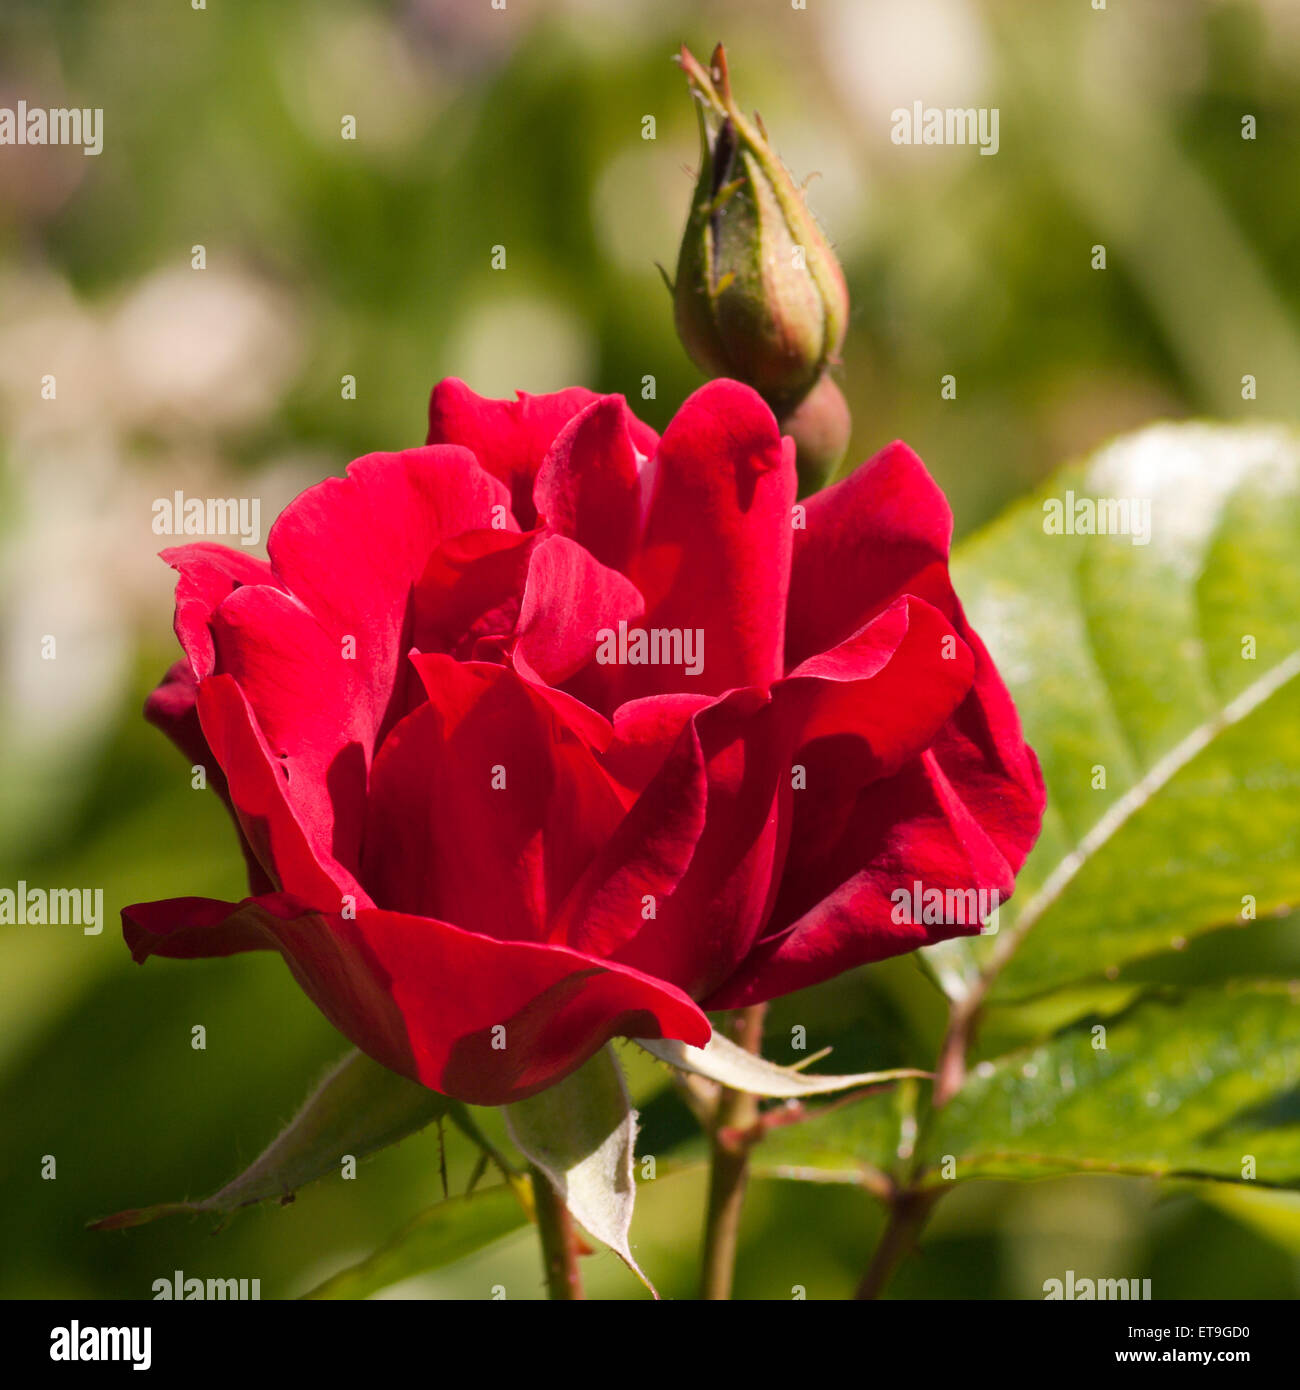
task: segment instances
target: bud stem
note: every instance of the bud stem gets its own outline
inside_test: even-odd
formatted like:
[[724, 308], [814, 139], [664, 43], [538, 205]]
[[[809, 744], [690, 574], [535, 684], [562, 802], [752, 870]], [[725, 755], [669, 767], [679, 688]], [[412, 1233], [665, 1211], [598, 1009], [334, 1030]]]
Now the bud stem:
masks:
[[849, 407], [841, 391], [829, 374], [825, 372], [814, 387], [797, 406], [777, 418], [781, 431], [795, 440], [800, 497], [809, 495], [827, 484], [838, 468], [847, 451], [852, 425]]

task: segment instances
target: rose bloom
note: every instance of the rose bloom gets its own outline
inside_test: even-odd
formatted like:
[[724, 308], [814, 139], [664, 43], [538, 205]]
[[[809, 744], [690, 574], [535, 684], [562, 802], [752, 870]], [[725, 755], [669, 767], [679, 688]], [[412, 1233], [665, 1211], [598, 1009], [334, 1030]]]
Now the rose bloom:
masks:
[[1045, 794], [1008, 693], [952, 591], [947, 568], [952, 515], [918, 457], [898, 443], [799, 507], [792, 445], [754, 390], [719, 380], [691, 395], [660, 439], [618, 397], [579, 389], [497, 402], [448, 379], [432, 392], [427, 447], [368, 455], [295, 499], [269, 531], [269, 563], [224, 546], [196, 543], [163, 552], [179, 574], [174, 626], [184, 652], [145, 710], [209, 776], [233, 813], [249, 868], [251, 896], [238, 903], [186, 897], [125, 908], [124, 933], [136, 960], [275, 949], [328, 1020], [375, 1060], [431, 1088], [477, 1104], [517, 1101], [563, 1078], [614, 1035], [709, 1042], [708, 1010], [755, 1004], [948, 936], [978, 932], [979, 924], [896, 922], [895, 889], [977, 889], [1006, 897], [1039, 829]]

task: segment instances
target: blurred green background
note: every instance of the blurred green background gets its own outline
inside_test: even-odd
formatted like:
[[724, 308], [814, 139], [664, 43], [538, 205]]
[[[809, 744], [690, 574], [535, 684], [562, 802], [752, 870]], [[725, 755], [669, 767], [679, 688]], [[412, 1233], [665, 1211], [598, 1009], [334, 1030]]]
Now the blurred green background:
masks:
[[[841, 380], [854, 412], [853, 463], [901, 435], [927, 459], [966, 534], [1061, 463], [1122, 430], [1162, 417], [1295, 418], [1300, 406], [1300, 8], [1291, 1], [1152, 0], [1093, 12], [1085, 1], [692, 0], [392, 0], [215, 0], [201, 11], [180, 0], [6, 0], [0, 23], [0, 105], [103, 107], [104, 150], [0, 148], [0, 884], [103, 887], [106, 929], [0, 926], [0, 1295], [146, 1297], [160, 1276], [260, 1277], [264, 1297], [293, 1296], [371, 1248], [438, 1193], [438, 1136], [428, 1132], [281, 1208], [245, 1213], [217, 1236], [201, 1218], [103, 1236], [83, 1223], [122, 1207], [211, 1191], [260, 1149], [343, 1045], [271, 956], [134, 968], [115, 925], [121, 904], [173, 895], [239, 896], [240, 862], [225, 815], [138, 710], [170, 660], [171, 574], [155, 557], [151, 501], [173, 494], [260, 496], [264, 529], [292, 494], [360, 453], [420, 443], [429, 386], [450, 373], [489, 395], [581, 384], [622, 393], [658, 428], [699, 379], [677, 343], [656, 261], [673, 266], [696, 157], [695, 118], [671, 54], [726, 41], [738, 95], [762, 117], [842, 255], [855, 306]], [[893, 1293], [937, 1297], [1035, 1297], [1064, 1270], [1153, 1278], [1159, 1297], [1294, 1297], [1300, 1290], [1300, 1206], [1289, 1197], [1167, 1189], [1100, 1177], [1025, 1185], [970, 1183], [949, 1198]], [[761, 1180], [749, 1199], [736, 1295], [844, 1297], [864, 1269], [881, 1217], [861, 1190]], [[835, 1062], [928, 1064], [941, 1022], [937, 995], [912, 961], [880, 966], [784, 1006], [813, 1033], [847, 1033]], [[634, 1237], [640, 1261], [668, 1297], [692, 1293], [703, 1178], [665, 1171], [641, 1191]], [[397, 1293], [538, 1298], [543, 1288], [532, 1234], [524, 1232]], [[892, 146], [889, 112], [914, 102], [999, 107], [1001, 151]], [[633, 1080], [647, 1117], [643, 1149], [667, 1159], [691, 1127], [658, 1071], [639, 1062]], [[642, 1296], [612, 1255], [585, 1261], [593, 1295]], [[470, 1156], [448, 1136], [452, 1182], [464, 1183]], [[1258, 379], [1258, 401], [1241, 400], [1242, 361]], [[956, 376], [957, 399], [940, 400], [942, 375]]]

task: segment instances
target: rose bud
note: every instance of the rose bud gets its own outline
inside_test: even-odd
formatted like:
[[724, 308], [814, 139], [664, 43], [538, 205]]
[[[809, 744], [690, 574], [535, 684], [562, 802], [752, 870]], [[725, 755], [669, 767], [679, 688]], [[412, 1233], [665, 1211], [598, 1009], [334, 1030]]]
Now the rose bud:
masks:
[[710, 74], [684, 46], [679, 60], [698, 103], [703, 157], [679, 258], [674, 293], [676, 325], [683, 344], [696, 364], [711, 375], [732, 377], [755, 387], [782, 422], [817, 385], [829, 364], [837, 363], [847, 327], [848, 293], [839, 264], [798, 189], [772, 149], [759, 119], [755, 126], [738, 109], [731, 92], [724, 50], [720, 44], [714, 52]]

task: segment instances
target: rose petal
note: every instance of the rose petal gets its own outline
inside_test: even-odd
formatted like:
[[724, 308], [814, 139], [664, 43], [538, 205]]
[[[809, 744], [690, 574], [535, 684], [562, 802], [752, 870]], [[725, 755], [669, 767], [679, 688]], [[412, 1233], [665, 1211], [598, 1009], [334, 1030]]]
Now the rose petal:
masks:
[[735, 687], [767, 684], [781, 675], [786, 605], [792, 550], [791, 509], [795, 499], [796, 477], [792, 452], [784, 447], [772, 413], [755, 392], [735, 382], [720, 379], [701, 388], [686, 401], [665, 432], [653, 463], [653, 493], [642, 547], [629, 573], [646, 599], [648, 628], [703, 630], [703, 670], [697, 677], [672, 666], [627, 667], [623, 699], [673, 691], [720, 693]]
[[481, 397], [455, 377], [439, 382], [430, 394], [428, 444], [459, 444], [471, 450], [485, 469], [508, 487], [513, 513], [525, 530], [535, 525], [536, 513], [533, 498], [534, 481], [547, 453], [561, 428], [575, 415], [600, 397], [587, 389], [574, 387], [549, 395], [530, 395], [521, 391], [513, 401]]
[[707, 1018], [691, 1000], [668, 984], [562, 947], [493, 940], [434, 919], [365, 908], [352, 921], [335, 914], [303, 914], [291, 898], [276, 896], [227, 905], [191, 898], [124, 909], [124, 930], [138, 960], [153, 954], [189, 957], [258, 948], [264, 940], [278, 946], [299, 983], [337, 1028], [382, 1065], [468, 1103], [496, 1106], [522, 1099], [558, 1082], [616, 1035], [673, 1038], [702, 1047], [712, 1034]]
[[647, 925], [647, 912], [657, 912], [659, 902], [670, 897], [690, 865], [704, 831], [709, 784], [701, 746], [692, 726], [652, 782], [598, 852], [561, 907], [552, 926], [552, 938], [600, 958], [611, 956]]
[[[668, 898], [655, 904], [655, 914], [618, 950], [616, 958], [652, 975], [673, 981], [694, 997], [703, 997], [733, 971], [767, 918], [788, 830], [788, 818], [780, 814], [780, 803], [789, 793], [789, 749], [781, 735], [769, 697], [753, 691], [738, 691], [694, 714], [678, 738], [681, 744], [697, 739], [707, 787], [706, 815], [688, 867]], [[676, 748], [655, 779], [678, 778], [677, 759], [690, 754]], [[642, 797], [655, 797], [654, 781]]]
[[345, 478], [331, 478], [304, 492], [287, 507], [268, 532], [268, 552], [278, 580], [316, 617], [324, 631], [342, 647], [346, 640], [361, 679], [359, 694], [371, 752], [390, 725], [406, 711], [405, 665], [414, 623], [412, 595], [438, 545], [469, 530], [492, 529], [494, 518], [512, 530], [505, 489], [463, 449], [443, 446], [366, 456], [350, 464]]
[[806, 503], [806, 528], [795, 532], [786, 657], [791, 666], [841, 641], [904, 592], [923, 598], [942, 612], [975, 656], [974, 689], [936, 744], [938, 760], [961, 795], [969, 797], [979, 819], [985, 820], [1007, 862], [1018, 869], [1038, 835], [1046, 795], [1036, 757], [1025, 743], [1014, 704], [982, 642], [968, 624], [951, 585], [947, 564], [953, 522], [945, 497], [920, 460], [906, 445], [896, 441], [839, 483], [817, 494]]
[[274, 891], [274, 885], [249, 844], [231, 804], [226, 778], [203, 734], [196, 707], [197, 685], [190, 662], [183, 658], [173, 664], [160, 684], [147, 699], [144, 712], [146, 720], [166, 734], [194, 766], [203, 766], [209, 785], [230, 811], [236, 834], [246, 862], [251, 894], [258, 895]]
[[380, 752], [373, 771], [363, 878], [386, 907], [438, 917], [503, 940], [547, 940], [550, 917], [624, 813], [623, 802], [589, 746], [562, 722], [555, 708], [509, 668], [418, 654], [412, 658], [426, 686], [430, 701], [397, 725]]
[[788, 615], [786, 658], [788, 668], [843, 641], [904, 591], [923, 598], [948, 614], [951, 590], [946, 573], [953, 518], [944, 495], [911, 448], [897, 440], [844, 479], [805, 500], [805, 526], [795, 529]]
[[196, 681], [214, 673], [214, 652], [209, 625], [213, 613], [222, 601], [241, 586], [247, 584], [274, 585], [276, 581], [268, 562], [225, 546], [203, 542], [164, 550], [159, 555], [179, 576], [176, 586], [174, 628], [178, 639], [189, 660]]
[[202, 682], [198, 689], [197, 708], [202, 730], [218, 764], [225, 770], [231, 800], [244, 833], [267, 874], [285, 891], [322, 910], [340, 910], [345, 896], [362, 905], [371, 901], [350, 871], [329, 853], [333, 826], [332, 807], [318, 798], [304, 797], [299, 805], [291, 802], [286, 790], [290, 774], [265, 741], [244, 695], [232, 676], [218, 674]]
[[516, 628], [532, 551], [544, 534], [539, 531], [471, 530], [444, 542], [435, 549], [415, 588], [411, 644], [418, 651], [450, 654], [465, 660], [472, 659], [480, 641], [511, 638]]
[[733, 1008], [776, 997], [832, 978], [843, 971], [958, 935], [970, 935], [979, 931], [979, 920], [925, 925], [908, 912], [898, 921], [892, 894], [901, 888], [911, 901], [912, 888], [994, 892], [999, 903], [1011, 894], [1015, 875], [992, 841], [982, 830], [929, 752], [889, 780], [866, 787], [845, 826], [817, 863], [787, 876], [772, 919], [783, 922], [805, 908], [785, 929], [763, 940], [750, 953], [737, 973], [705, 1001], [709, 1008]]
[[284, 795], [320, 849], [355, 873], [359, 865], [366, 787], [375, 733], [366, 672], [295, 597], [265, 586], [246, 586], [230, 596], [213, 617], [212, 628], [219, 671], [235, 679], [266, 743], [280, 763]]
[[539, 513], [556, 533], [576, 540], [603, 564], [626, 574], [639, 543], [642, 520], [642, 466], [654, 453], [659, 441], [653, 432], [636, 420], [621, 396], [607, 396], [593, 401], [565, 424], [554, 440], [539, 470], [533, 495]]
[[604, 635], [616, 633], [620, 622], [635, 623], [644, 614], [644, 600], [634, 585], [619, 572], [600, 563], [577, 543], [559, 535], [541, 541], [532, 552], [519, 620], [514, 664], [522, 673], [556, 687], [590, 666], [583, 689], [576, 692], [598, 707], [614, 673], [613, 669], [595, 665]]
[[[921, 753], [970, 687], [972, 657], [937, 610], [917, 599], [902, 600], [840, 647], [809, 661], [768, 693], [738, 691], [692, 715], [673, 755], [655, 779], [671, 776], [690, 732], [700, 741], [707, 783], [707, 811], [688, 869], [651, 921], [617, 951], [617, 958], [679, 984], [698, 999], [718, 988], [769, 925], [786, 866], [790, 836], [799, 832], [803, 797], [838, 830], [837, 819], [848, 816], [864, 783], [889, 775]], [[620, 709], [615, 735], [633, 731], [632, 717], [654, 737], [659, 734], [652, 705], [632, 714]], [[794, 765], [811, 765], [811, 775], [824, 779], [811, 790], [794, 791]], [[943, 660], [944, 638], [953, 640], [953, 660]], [[657, 712], [666, 722], [679, 707]]]

